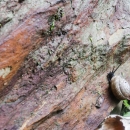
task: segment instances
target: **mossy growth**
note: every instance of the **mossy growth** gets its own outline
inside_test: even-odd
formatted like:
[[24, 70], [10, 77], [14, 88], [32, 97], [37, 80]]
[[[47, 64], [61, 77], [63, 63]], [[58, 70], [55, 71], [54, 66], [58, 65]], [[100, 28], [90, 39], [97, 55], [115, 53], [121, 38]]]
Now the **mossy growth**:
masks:
[[46, 31], [46, 35], [49, 35], [53, 33], [51, 32], [53, 32], [56, 25], [56, 21], [60, 21], [63, 16], [64, 12], [63, 14], [63, 9], [62, 8], [58, 8], [57, 12], [49, 17], [48, 19], [48, 23], [49, 27], [48, 31]]

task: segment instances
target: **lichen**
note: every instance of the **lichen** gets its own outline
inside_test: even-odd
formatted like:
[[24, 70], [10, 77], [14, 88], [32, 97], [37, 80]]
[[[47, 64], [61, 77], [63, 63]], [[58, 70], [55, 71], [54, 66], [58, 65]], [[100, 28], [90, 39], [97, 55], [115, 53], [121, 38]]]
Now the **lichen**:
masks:
[[8, 67], [0, 69], [0, 77], [4, 78], [11, 72], [11, 68], [13, 67]]

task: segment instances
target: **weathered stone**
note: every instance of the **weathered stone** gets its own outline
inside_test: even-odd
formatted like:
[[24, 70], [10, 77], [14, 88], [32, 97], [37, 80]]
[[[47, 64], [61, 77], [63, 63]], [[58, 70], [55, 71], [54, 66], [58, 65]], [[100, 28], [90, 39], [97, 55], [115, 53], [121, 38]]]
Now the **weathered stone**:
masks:
[[119, 29], [118, 31], [117, 29], [117, 33], [116, 31], [111, 37], [110, 35], [109, 41], [109, 45], [112, 46], [113, 46], [120, 42], [124, 36], [124, 30], [123, 29]]
[[[115, 0], [111, 1], [86, 0], [82, 1], [77, 0], [67, 1], [62, 0], [46, 1], [27, 0], [25, 1], [15, 1], [20, 6], [18, 11], [11, 2], [10, 9], [16, 9], [13, 16], [11, 10], [9, 12], [10, 17], [10, 21], [5, 19], [4, 15], [8, 18], [9, 16], [6, 16], [6, 6], [7, 2], [2, 1], [1, 8], [5, 14], [1, 15], [1, 19], [6, 21], [1, 27], [0, 54], [0, 116], [0, 129], [30, 130], [33, 129], [37, 130], [50, 129], [64, 129], [71, 130], [69, 129], [80, 130], [84, 129], [91, 130], [96, 129], [97, 127], [111, 111], [118, 102], [111, 92], [106, 77], [107, 73], [112, 70], [113, 66], [117, 66], [118, 64], [122, 64], [116, 73], [117, 74], [124, 72], [125, 77], [130, 83], [130, 78], [129, 76], [130, 70], [129, 66], [130, 62], [130, 36], [129, 38], [130, 30], [124, 25], [122, 21], [130, 12], [127, 6], [128, 2]], [[104, 100], [100, 108], [98, 110], [95, 106], [97, 100], [99, 96], [102, 96]]]

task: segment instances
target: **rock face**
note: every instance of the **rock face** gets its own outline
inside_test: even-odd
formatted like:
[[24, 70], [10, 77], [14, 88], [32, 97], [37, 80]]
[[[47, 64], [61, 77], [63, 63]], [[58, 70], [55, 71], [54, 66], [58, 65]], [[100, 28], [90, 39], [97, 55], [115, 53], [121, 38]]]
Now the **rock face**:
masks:
[[13, 1], [8, 0], [5, 2], [4, 0], [0, 2], [1, 15], [0, 22], [1, 30], [0, 34], [1, 38], [0, 43], [0, 119], [0, 129], [15, 130], [42, 130], [46, 129], [53, 130], [72, 130], [70, 129], [79, 130], [94, 130], [110, 112], [117, 103], [118, 102], [112, 94], [107, 82], [106, 77], [107, 73], [115, 66], [122, 64], [115, 74], [123, 73], [130, 84], [130, 66], [130, 28], [129, 30], [130, 22], [129, 16], [130, 12], [130, 1], [120, 0], [108, 1], [88, 0], [73, 0], [69, 1], [65, 0], [50, 0], [46, 1], [26, 0]]

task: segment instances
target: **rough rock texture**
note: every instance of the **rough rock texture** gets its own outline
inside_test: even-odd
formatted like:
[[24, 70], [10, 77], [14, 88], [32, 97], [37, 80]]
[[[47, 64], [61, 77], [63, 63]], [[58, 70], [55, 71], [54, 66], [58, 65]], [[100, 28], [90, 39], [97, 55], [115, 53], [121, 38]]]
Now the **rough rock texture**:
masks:
[[123, 73], [123, 75], [128, 81], [130, 84], [130, 66], [130, 20], [129, 16], [130, 12], [130, 1], [120, 0], [108, 0], [104, 1], [92, 0], [57, 0], [49, 1], [40, 0], [39, 2], [35, 0], [10, 0], [4, 0], [0, 2], [1, 15], [0, 22], [1, 29], [0, 50], [0, 113], [0, 129], [15, 130], [42, 130], [46, 129], [51, 130], [83, 130], [81, 129], [92, 130], [97, 128], [97, 127], [110, 112], [117, 103], [118, 102], [112, 94], [107, 82], [106, 77], [107, 73], [115, 66], [122, 64], [120, 68], [118, 69], [117, 74]]

